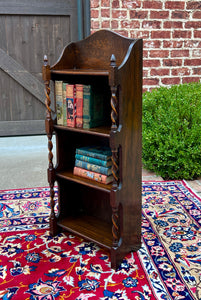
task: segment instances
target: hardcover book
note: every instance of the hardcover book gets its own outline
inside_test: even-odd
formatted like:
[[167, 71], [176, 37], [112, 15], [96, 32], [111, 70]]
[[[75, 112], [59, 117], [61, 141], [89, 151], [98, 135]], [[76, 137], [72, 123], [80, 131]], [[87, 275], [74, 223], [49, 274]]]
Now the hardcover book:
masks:
[[63, 82], [61, 81], [55, 81], [55, 93], [56, 107], [57, 123], [59, 125], [63, 125], [63, 95], [62, 88]]
[[76, 89], [76, 127], [82, 128], [83, 126], [83, 85], [81, 84], [77, 84], [75, 85]]
[[112, 165], [112, 163], [111, 159], [107, 160], [103, 160], [95, 158], [88, 156], [77, 154], [76, 153], [75, 158], [82, 161], [89, 162], [89, 163], [105, 167], [108, 167]]
[[103, 93], [99, 87], [99, 89], [94, 87], [90, 85], [84, 85], [83, 90], [83, 128], [87, 129], [99, 126], [104, 125], [106, 120], [104, 110], [105, 95]]
[[86, 147], [81, 147], [76, 149], [76, 154], [85, 155], [83, 156], [88, 156], [99, 159], [104, 160], [110, 160], [112, 155], [111, 149], [109, 147], [103, 146], [84, 146]]
[[76, 158], [75, 165], [77, 167], [78, 167], [88, 170], [96, 172], [102, 174], [106, 175], [110, 175], [112, 174], [111, 167], [105, 167], [89, 163], [84, 161], [78, 160]]
[[98, 173], [91, 171], [83, 169], [78, 167], [74, 167], [73, 172], [73, 174], [78, 176], [90, 179], [96, 181], [100, 183], [108, 184], [112, 182], [113, 180], [113, 176], [111, 175], [109, 176]]
[[62, 88], [63, 102], [63, 125], [66, 126], [67, 126], [67, 112], [66, 97], [66, 85], [68, 84], [63, 82]]
[[75, 90], [75, 86], [72, 84], [67, 84], [66, 89], [66, 93], [67, 111], [67, 126], [71, 127], [75, 127], [76, 121], [76, 103]]

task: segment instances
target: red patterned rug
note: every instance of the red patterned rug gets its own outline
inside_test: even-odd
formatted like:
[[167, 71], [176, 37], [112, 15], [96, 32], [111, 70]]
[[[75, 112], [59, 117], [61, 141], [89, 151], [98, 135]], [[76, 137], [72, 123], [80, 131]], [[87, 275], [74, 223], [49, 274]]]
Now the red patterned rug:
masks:
[[142, 189], [143, 204], [142, 211], [142, 248], [136, 253], [131, 253], [127, 255], [116, 272], [110, 268], [110, 258], [107, 251], [99, 248], [96, 244], [91, 243], [72, 235], [63, 233], [53, 238], [49, 236], [48, 217], [50, 211], [49, 200], [49, 188], [38, 188], [22, 190], [0, 191], [0, 232], [0, 299], [25, 300], [32, 299], [43, 300], [64, 299], [83, 300], [92, 299], [110, 300], [123, 300], [176, 299], [201, 299], [201, 201], [188, 187], [184, 182], [180, 181], [170, 182], [144, 182]]

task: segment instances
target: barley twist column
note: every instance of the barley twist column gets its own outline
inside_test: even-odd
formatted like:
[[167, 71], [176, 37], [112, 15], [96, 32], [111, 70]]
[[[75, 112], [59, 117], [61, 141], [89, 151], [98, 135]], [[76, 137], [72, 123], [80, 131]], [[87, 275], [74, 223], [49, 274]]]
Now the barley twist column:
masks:
[[45, 91], [46, 99], [45, 103], [46, 107], [46, 118], [45, 123], [46, 131], [48, 139], [48, 151], [49, 149], [48, 158], [48, 180], [50, 187], [50, 205], [51, 209], [50, 216], [50, 234], [55, 236], [56, 232], [56, 218], [54, 210], [54, 188], [55, 176], [55, 172], [53, 164], [53, 155], [52, 151], [53, 145], [52, 141], [53, 129], [53, 122], [51, 114], [51, 110], [50, 105], [51, 105], [50, 92], [50, 86], [49, 88], [50, 80], [50, 67], [48, 64], [47, 56], [44, 56], [43, 74], [43, 78], [45, 86]]
[[111, 194], [112, 216], [112, 227], [113, 245], [114, 249], [118, 246], [119, 236], [119, 225], [118, 204], [116, 198], [116, 192], [118, 187], [119, 177], [119, 175], [118, 148], [114, 141], [114, 138], [117, 131], [118, 125], [118, 113], [117, 109], [118, 105], [117, 92], [117, 72], [116, 59], [114, 55], [112, 55], [111, 58], [110, 80], [111, 96], [111, 119], [112, 123], [111, 128], [111, 139], [112, 163], [112, 167], [113, 181]]

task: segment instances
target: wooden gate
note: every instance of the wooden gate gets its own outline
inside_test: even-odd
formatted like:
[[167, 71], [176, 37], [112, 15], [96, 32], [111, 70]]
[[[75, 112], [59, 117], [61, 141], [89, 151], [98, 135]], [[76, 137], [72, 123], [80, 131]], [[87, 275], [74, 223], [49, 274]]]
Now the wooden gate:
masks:
[[0, 136], [40, 134], [45, 132], [44, 122], [45, 114], [45, 105], [44, 86], [42, 80], [41, 70], [43, 62], [43, 57], [46, 53], [50, 64], [55, 63], [64, 46], [70, 42], [78, 39], [78, 13], [77, 8], [80, 1], [62, 0], [0, 0], [0, 100]]

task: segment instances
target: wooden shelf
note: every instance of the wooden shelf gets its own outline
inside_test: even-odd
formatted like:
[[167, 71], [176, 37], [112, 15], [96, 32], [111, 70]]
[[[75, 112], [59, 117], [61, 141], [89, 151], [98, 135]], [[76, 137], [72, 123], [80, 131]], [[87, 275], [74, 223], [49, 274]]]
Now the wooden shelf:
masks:
[[51, 70], [51, 73], [54, 74], [71, 75], [85, 75], [90, 76], [88, 75], [95, 76], [107, 76], [109, 75], [109, 71], [107, 70], [102, 70], [86, 69], [64, 69], [62, 70]]
[[68, 180], [79, 183], [80, 184], [92, 187], [93, 188], [104, 191], [105, 192], [110, 192], [112, 187], [112, 184], [105, 184], [99, 183], [95, 181], [81, 177], [78, 176], [73, 174], [71, 169], [67, 171], [62, 171], [56, 172], [56, 176], [60, 178]]
[[94, 128], [87, 129], [79, 128], [70, 127], [58, 125], [54, 125], [55, 130], [63, 130], [80, 133], [93, 135], [94, 137], [95, 135], [97, 136], [109, 138], [110, 137], [110, 133], [111, 127], [109, 126], [102, 126]]
[[111, 248], [112, 244], [112, 237], [111, 224], [101, 221], [94, 217], [90, 216], [82, 216], [78, 217], [67, 217], [64, 219], [58, 222], [58, 225], [68, 231], [78, 235], [89, 240], [109, 249]]

